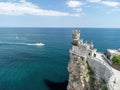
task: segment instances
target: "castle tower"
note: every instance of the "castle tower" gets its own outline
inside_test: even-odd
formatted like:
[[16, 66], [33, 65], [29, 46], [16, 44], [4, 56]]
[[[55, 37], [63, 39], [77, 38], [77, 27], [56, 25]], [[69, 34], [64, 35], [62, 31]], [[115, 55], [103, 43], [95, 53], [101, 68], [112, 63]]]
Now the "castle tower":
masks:
[[78, 45], [78, 43], [80, 39], [80, 30], [76, 30], [74, 31], [73, 32], [72, 36], [73, 40], [72, 45], [76, 45], [74, 46]]

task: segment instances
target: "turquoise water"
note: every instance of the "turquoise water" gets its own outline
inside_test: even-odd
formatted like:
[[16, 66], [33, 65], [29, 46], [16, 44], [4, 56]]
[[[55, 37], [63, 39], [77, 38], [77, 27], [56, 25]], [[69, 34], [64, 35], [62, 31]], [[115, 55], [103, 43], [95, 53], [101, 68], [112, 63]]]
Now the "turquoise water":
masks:
[[[68, 79], [67, 65], [69, 60], [69, 50], [71, 47], [72, 36], [71, 36], [73, 28], [0, 28], [0, 90], [52, 90], [56, 88], [57, 87], [64, 86], [65, 88], [65, 85], [60, 84]], [[113, 48], [117, 49], [120, 48], [120, 29], [116, 29], [112, 28], [113, 29], [93, 28], [81, 28], [81, 37], [86, 41], [90, 42], [94, 42], [95, 47], [100, 51], [102, 52], [106, 50], [108, 48]], [[39, 47], [35, 45], [27, 45], [30, 44], [35, 44], [40, 42], [45, 44], [46, 45]]]

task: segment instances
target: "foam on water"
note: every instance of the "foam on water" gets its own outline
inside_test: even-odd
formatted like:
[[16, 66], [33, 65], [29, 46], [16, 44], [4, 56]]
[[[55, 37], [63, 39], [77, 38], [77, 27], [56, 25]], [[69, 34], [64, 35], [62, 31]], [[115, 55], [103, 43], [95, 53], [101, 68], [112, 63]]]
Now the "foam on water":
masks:
[[27, 45], [39, 46], [44, 46], [46, 44], [41, 43], [37, 43], [33, 44], [27, 43]]
[[4, 44], [15, 45], [23, 45], [36, 46], [44, 46], [46, 44], [42, 43], [20, 43], [8, 42], [0, 42], [0, 44]]

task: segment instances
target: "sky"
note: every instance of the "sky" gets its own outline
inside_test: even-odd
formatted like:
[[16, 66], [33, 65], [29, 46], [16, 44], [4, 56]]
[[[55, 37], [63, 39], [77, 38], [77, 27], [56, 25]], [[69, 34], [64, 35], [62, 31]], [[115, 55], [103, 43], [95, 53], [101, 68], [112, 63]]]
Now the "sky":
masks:
[[111, 28], [109, 27], [116, 28], [120, 28], [120, 0], [0, 0], [0, 27], [94, 27]]

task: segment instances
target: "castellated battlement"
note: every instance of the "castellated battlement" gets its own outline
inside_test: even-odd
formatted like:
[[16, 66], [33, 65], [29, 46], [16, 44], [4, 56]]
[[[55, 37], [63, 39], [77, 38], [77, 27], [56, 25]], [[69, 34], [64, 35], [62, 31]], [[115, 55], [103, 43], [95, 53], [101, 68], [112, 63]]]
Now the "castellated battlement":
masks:
[[[67, 89], [70, 90], [86, 90], [87, 87], [87, 90], [102, 90], [100, 86], [99, 88], [96, 84], [96, 81], [95, 84], [92, 86], [91, 86], [90, 82], [90, 76], [88, 74], [89, 72], [90, 71], [85, 68], [89, 66], [94, 73], [94, 75], [93, 77], [100, 82], [100, 80], [104, 80], [106, 82], [108, 90], [120, 90], [120, 71], [119, 71], [115, 69], [107, 62], [107, 58], [106, 57], [103, 53], [97, 52], [97, 49], [95, 49], [93, 43], [88, 43], [86, 42], [84, 43], [80, 36], [80, 30], [74, 30], [72, 36], [73, 39], [72, 44], [72, 48], [70, 50], [70, 61], [68, 66], [68, 70], [70, 74], [69, 75], [69, 81]], [[91, 87], [94, 87], [94, 88], [95, 89], [91, 88]], [[96, 87], [95, 87], [93, 86], [97, 86]]]
[[93, 43], [90, 44], [86, 42], [84, 44], [83, 39], [80, 38], [80, 30], [77, 30], [73, 31], [73, 32], [72, 36], [73, 34], [72, 39], [73, 37], [72, 45], [72, 49], [70, 50], [71, 52], [76, 54], [86, 59], [88, 57], [96, 57], [96, 55], [97, 49], [95, 49]]

